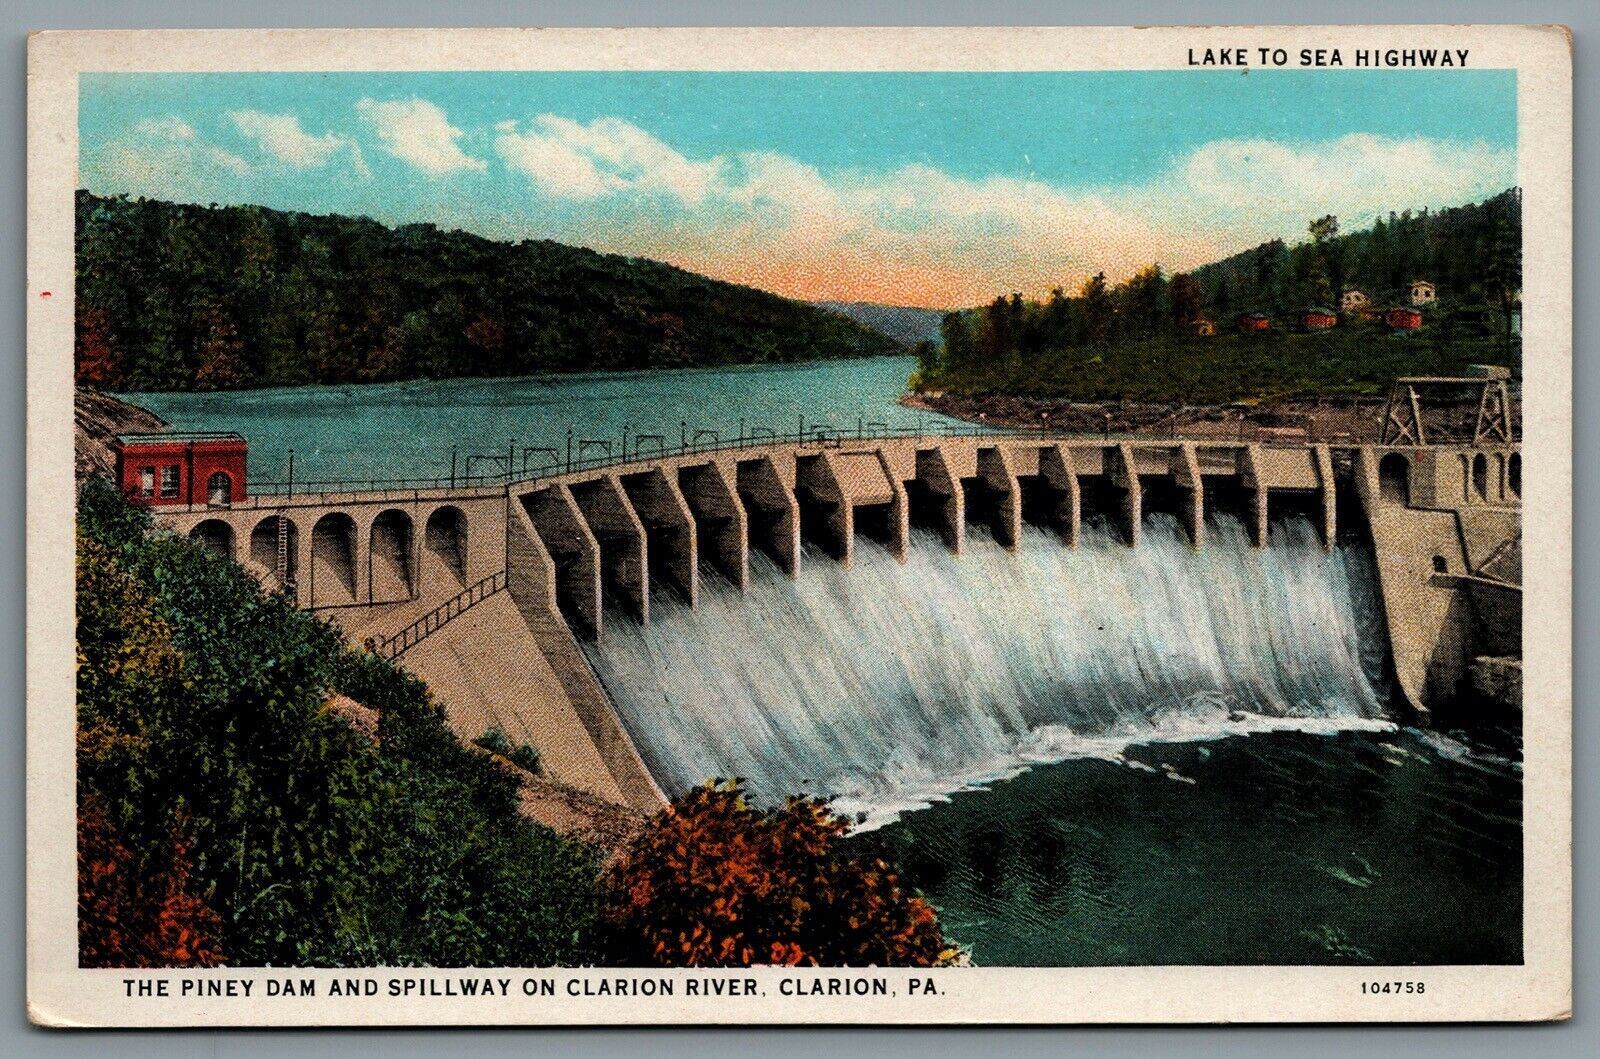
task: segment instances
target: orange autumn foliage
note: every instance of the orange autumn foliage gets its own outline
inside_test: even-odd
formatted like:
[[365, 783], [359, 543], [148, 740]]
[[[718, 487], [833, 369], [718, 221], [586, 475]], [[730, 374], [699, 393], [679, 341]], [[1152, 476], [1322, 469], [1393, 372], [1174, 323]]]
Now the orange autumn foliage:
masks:
[[104, 814], [92, 803], [80, 807], [78, 825], [79, 903], [79, 964], [84, 967], [212, 967], [225, 961], [216, 940], [222, 927], [218, 915], [190, 890], [191, 868], [186, 844], [176, 828], [159, 864], [140, 866], [133, 852], [118, 839]]
[[607, 905], [613, 952], [621, 964], [645, 966], [747, 966], [755, 964], [826, 966], [931, 966], [949, 962], [956, 954], [944, 940], [932, 906], [903, 889], [891, 867], [879, 858], [854, 858], [842, 846], [849, 824], [818, 799], [790, 798], [782, 808], [762, 809], [748, 802], [740, 782], [705, 784], [656, 815], [607, 877]]

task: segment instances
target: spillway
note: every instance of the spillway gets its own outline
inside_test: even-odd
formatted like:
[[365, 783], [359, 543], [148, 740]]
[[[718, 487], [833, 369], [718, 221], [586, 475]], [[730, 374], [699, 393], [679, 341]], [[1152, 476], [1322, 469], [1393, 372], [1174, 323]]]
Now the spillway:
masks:
[[646, 627], [619, 612], [608, 616], [604, 643], [584, 647], [649, 769], [670, 796], [713, 777], [743, 776], [757, 798], [775, 803], [790, 793], [831, 796], [838, 808], [871, 823], [1039, 763], [1079, 756], [1116, 756], [1131, 743], [1212, 738], [1259, 729], [1381, 727], [1388, 697], [1382, 619], [1370, 551], [1354, 538], [1325, 551], [1312, 522], [1295, 514], [1274, 523], [1266, 548], [1252, 548], [1245, 525], [1225, 511], [1209, 516], [1206, 546], [1195, 550], [1175, 517], [1148, 514], [1138, 548], [1102, 519], [1086, 521], [1076, 550], [1048, 531], [1027, 525], [1015, 552], [976, 532], [958, 558], [932, 533], [914, 532], [904, 564], [873, 543], [860, 539], [848, 570], [819, 553], [805, 555], [798, 578], [788, 579], [764, 556], [752, 552], [748, 594], [705, 570], [696, 609], [662, 591]]

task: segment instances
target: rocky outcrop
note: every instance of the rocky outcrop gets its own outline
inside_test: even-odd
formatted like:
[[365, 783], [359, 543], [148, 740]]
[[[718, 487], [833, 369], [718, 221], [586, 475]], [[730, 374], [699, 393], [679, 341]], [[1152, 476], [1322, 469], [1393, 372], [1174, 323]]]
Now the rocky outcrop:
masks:
[[79, 387], [75, 392], [74, 408], [75, 430], [75, 474], [78, 479], [99, 475], [111, 475], [114, 469], [114, 457], [110, 446], [114, 436], [119, 433], [166, 431], [171, 425], [147, 410], [102, 393]]

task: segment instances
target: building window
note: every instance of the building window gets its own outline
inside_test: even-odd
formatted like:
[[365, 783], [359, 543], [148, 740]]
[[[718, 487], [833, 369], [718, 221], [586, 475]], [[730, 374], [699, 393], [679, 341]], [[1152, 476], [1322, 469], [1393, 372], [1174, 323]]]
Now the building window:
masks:
[[164, 498], [174, 498], [179, 495], [180, 485], [180, 465], [166, 465], [161, 468], [160, 496]]
[[228, 474], [218, 471], [209, 476], [207, 486], [207, 503], [214, 506], [225, 506], [231, 504], [231, 480]]
[[155, 469], [152, 465], [139, 468], [139, 496], [144, 497], [153, 497], [155, 493]]

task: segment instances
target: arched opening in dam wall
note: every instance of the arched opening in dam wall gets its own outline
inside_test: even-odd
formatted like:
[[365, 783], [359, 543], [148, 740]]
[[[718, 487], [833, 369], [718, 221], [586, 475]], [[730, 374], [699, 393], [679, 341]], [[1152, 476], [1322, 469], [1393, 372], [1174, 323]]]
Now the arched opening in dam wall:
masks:
[[428, 518], [424, 530], [425, 560], [421, 578], [425, 584], [439, 584], [457, 589], [466, 587], [467, 581], [467, 561], [469, 541], [469, 530], [466, 517], [459, 507], [444, 505], [433, 511]]
[[905, 483], [908, 526], [912, 529], [926, 528], [937, 532], [952, 551], [958, 555], [962, 552], [965, 540], [965, 493], [941, 448], [919, 448], [914, 455], [914, 477]]
[[313, 526], [310, 600], [312, 607], [349, 605], [356, 602], [357, 539], [355, 522], [348, 514], [334, 512], [322, 516]]
[[197, 524], [189, 533], [189, 537], [208, 551], [228, 560], [234, 559], [234, 531], [229, 523], [216, 519], [207, 519]]
[[373, 604], [408, 600], [414, 597], [413, 524], [410, 516], [403, 511], [391, 508], [380, 512], [373, 520], [369, 537], [368, 598]]
[[693, 605], [698, 595], [699, 552], [695, 519], [676, 483], [660, 469], [620, 476], [620, 484], [645, 533], [649, 584], [652, 593], [669, 588]]
[[606, 602], [623, 610], [642, 623], [649, 622], [649, 574], [648, 540], [643, 525], [616, 479], [608, 475], [597, 479], [574, 483], [570, 492], [599, 548], [602, 599]]
[[1380, 490], [1382, 499], [1390, 503], [1408, 504], [1410, 500], [1410, 461], [1404, 454], [1391, 452], [1384, 455], [1379, 463]]

